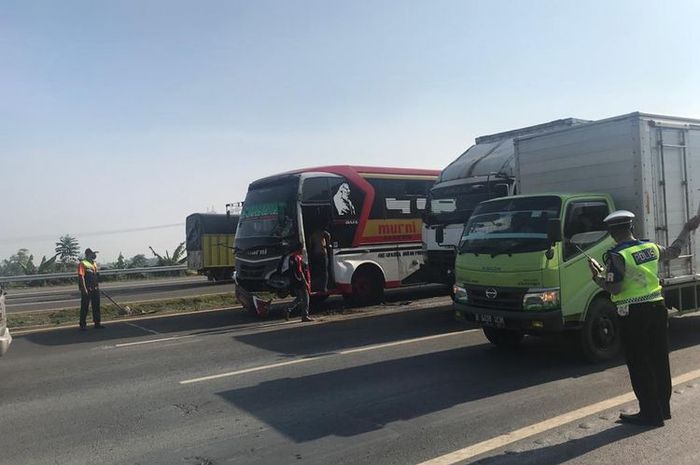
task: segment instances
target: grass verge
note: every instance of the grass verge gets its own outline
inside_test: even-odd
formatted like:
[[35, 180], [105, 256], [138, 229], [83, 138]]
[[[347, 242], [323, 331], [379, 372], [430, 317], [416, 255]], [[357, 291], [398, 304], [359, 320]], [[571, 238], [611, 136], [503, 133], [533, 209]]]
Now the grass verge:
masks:
[[[116, 306], [102, 299], [101, 312], [102, 321], [123, 320], [138, 318], [139, 314], [172, 314], [206, 310], [236, 306], [239, 305], [232, 293], [217, 294], [144, 302], [135, 302], [126, 304], [135, 311], [135, 315], [120, 315]], [[17, 330], [44, 327], [52, 327], [73, 324], [77, 324], [79, 320], [79, 308], [71, 308], [52, 311], [26, 313], [20, 314], [8, 314], [8, 328]], [[91, 322], [91, 315], [88, 315], [88, 322]]]

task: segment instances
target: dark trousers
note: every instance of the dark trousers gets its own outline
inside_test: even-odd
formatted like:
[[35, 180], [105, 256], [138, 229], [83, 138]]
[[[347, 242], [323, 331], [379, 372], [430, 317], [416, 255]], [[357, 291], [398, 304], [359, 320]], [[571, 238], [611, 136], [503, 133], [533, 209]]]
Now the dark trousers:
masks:
[[315, 292], [327, 292], [328, 284], [328, 256], [324, 252], [319, 254], [312, 254], [310, 257], [310, 269], [312, 284], [312, 290]]
[[291, 313], [297, 309], [302, 317], [308, 317], [309, 313], [310, 297], [308, 292], [306, 286], [293, 286], [291, 290], [295, 298], [291, 306], [289, 307], [288, 312]]
[[620, 318], [621, 336], [627, 365], [633, 390], [639, 402], [640, 411], [641, 415], [653, 422], [662, 421], [663, 417], [670, 415], [670, 400], [672, 389], [668, 351], [667, 318], [667, 311], [663, 301], [630, 305], [628, 315]]
[[80, 323], [82, 327], [86, 326], [86, 320], [89, 306], [92, 305], [92, 316], [94, 324], [100, 324], [101, 319], [100, 306], [100, 293], [98, 288], [94, 290], [89, 290], [87, 294], [81, 293]]

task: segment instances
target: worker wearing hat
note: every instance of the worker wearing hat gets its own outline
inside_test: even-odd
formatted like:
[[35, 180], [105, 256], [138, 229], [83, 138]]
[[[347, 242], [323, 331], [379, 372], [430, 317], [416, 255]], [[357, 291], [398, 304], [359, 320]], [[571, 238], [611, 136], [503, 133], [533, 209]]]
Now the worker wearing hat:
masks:
[[87, 324], [86, 320], [89, 306], [92, 306], [92, 316], [95, 329], [101, 329], [106, 328], [101, 324], [100, 303], [99, 278], [98, 268], [96, 262], [97, 252], [87, 248], [85, 251], [85, 258], [79, 262], [78, 269], [79, 287], [81, 294], [80, 323], [80, 330], [84, 332], [87, 328]]
[[621, 422], [652, 426], [664, 426], [664, 420], [670, 419], [671, 380], [668, 353], [667, 328], [667, 312], [658, 275], [660, 261], [670, 260], [678, 257], [688, 242], [689, 234], [700, 226], [700, 215], [689, 220], [676, 240], [667, 248], [648, 241], [636, 239], [633, 235], [634, 213], [624, 210], [618, 210], [609, 215], [603, 220], [616, 244], [605, 256], [605, 269], [593, 259], [588, 259], [594, 282], [610, 293], [612, 302], [616, 305], [620, 323], [620, 333], [632, 386], [639, 403], [640, 411], [635, 414], [620, 413]]

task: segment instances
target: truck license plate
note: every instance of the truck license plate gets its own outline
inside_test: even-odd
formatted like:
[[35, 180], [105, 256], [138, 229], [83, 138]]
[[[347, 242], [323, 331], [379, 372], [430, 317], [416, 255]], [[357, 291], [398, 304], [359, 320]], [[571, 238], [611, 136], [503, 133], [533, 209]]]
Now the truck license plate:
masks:
[[501, 328], [505, 326], [505, 322], [503, 316], [495, 316], [487, 314], [476, 314], [476, 321], [484, 326], [495, 327]]

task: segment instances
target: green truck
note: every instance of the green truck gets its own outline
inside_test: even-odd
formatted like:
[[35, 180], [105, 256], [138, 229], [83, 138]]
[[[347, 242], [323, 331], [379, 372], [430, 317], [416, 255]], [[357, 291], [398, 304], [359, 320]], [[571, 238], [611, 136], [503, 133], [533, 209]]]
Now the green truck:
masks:
[[[515, 141], [516, 179], [519, 195], [480, 202], [465, 226], [455, 262], [454, 298], [457, 318], [481, 325], [488, 340], [499, 346], [517, 346], [525, 335], [564, 333], [577, 340], [586, 358], [592, 361], [611, 359], [619, 353], [620, 341], [616, 310], [607, 294], [592, 282], [586, 259], [589, 255], [602, 263], [604, 253], [614, 245], [602, 221], [612, 210], [625, 209], [636, 212], [635, 231], [637, 237], [650, 239], [664, 245], [670, 244], [700, 204], [698, 180], [695, 174], [700, 166], [700, 120], [634, 113], [543, 134], [523, 137]], [[667, 304], [674, 314], [697, 310], [700, 293], [697, 256], [700, 251], [697, 241], [693, 237], [680, 259], [662, 264], [661, 277]]]
[[235, 269], [234, 241], [238, 223], [239, 215], [227, 214], [196, 213], [189, 215], [186, 219], [186, 244], [188, 269], [208, 277], [209, 281], [229, 281], [233, 279], [232, 275]]

